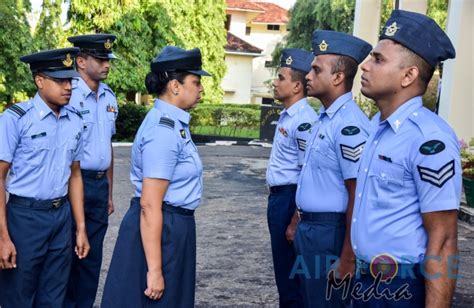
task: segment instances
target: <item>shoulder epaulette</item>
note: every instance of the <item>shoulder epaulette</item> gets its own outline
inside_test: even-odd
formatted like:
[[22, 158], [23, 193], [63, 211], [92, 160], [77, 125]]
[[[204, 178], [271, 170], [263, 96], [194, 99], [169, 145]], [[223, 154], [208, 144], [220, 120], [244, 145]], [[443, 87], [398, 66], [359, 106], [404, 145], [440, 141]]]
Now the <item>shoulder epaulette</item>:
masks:
[[71, 105], [67, 105], [65, 108], [69, 111], [75, 114], [81, 119], [83, 119], [83, 117], [81, 113], [81, 112]]
[[173, 119], [166, 117], [161, 117], [159, 121], [159, 124], [162, 125], [166, 126], [172, 129], [174, 129], [175, 123]]
[[108, 90], [106, 91], [110, 92], [115, 98], [115, 94], [112, 90], [107, 84], [103, 83], [104, 89], [104, 90]]
[[8, 110], [19, 118], [23, 117], [26, 113], [26, 110], [19, 106], [20, 105], [15, 104], [11, 106], [6, 110]]

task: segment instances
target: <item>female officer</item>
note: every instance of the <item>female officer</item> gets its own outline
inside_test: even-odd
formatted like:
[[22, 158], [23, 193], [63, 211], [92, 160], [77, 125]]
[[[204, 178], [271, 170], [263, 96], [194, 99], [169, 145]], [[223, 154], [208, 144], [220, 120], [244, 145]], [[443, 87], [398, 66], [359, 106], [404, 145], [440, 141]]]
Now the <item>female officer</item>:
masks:
[[154, 108], [150, 110], [140, 127], [134, 141], [132, 152], [131, 180], [135, 188], [135, 196], [131, 201], [131, 205], [122, 222], [106, 282], [101, 307], [194, 307], [196, 254], [196, 243], [194, 211], [199, 205], [202, 189], [202, 166], [196, 147], [191, 139], [189, 128], [190, 115], [186, 110], [195, 107], [200, 99], [203, 88], [200, 81], [201, 76], [210, 76], [207, 72], [201, 69], [201, 54], [198, 48], [187, 51], [177, 47], [168, 46], [151, 62], [151, 71], [147, 76], [145, 82], [148, 91], [157, 95]]

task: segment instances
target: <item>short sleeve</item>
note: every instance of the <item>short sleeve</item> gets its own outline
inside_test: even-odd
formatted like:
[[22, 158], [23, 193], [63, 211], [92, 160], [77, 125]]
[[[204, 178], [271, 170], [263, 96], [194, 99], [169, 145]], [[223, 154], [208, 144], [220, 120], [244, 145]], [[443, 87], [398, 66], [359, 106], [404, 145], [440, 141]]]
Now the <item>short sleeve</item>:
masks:
[[152, 127], [150, 127], [148, 132], [143, 137], [141, 148], [143, 156], [143, 178], [156, 178], [168, 180], [171, 180], [177, 163], [180, 146], [180, 140], [174, 130], [168, 127], [156, 124]]
[[427, 138], [416, 144], [416, 148], [412, 149], [415, 153], [413, 167], [414, 180], [419, 198], [421, 213], [447, 210], [458, 209], [460, 204], [460, 200], [462, 177], [459, 146], [457, 142], [456, 138], [441, 133], [437, 135]]
[[[74, 152], [73, 159], [73, 161], [79, 161], [83, 160], [84, 153], [83, 149], [84, 143], [83, 138], [84, 131], [83, 126], [84, 125], [80, 125], [81, 129], [79, 134], [78, 135], [78, 140], [77, 144], [76, 149]], [[81, 124], [82, 124], [82, 120], [81, 119]]]
[[336, 147], [335, 151], [339, 162], [342, 175], [344, 180], [356, 178], [360, 163], [360, 160], [364, 146], [368, 137], [366, 130], [361, 128], [360, 123], [353, 123], [347, 124], [345, 123], [343, 127], [339, 127], [336, 131], [335, 145]]
[[306, 146], [309, 142], [311, 138], [312, 133], [314, 130], [314, 122], [309, 119], [302, 118], [304, 119], [298, 119], [295, 132], [295, 137], [297, 145], [298, 153], [298, 164], [301, 165], [304, 163], [304, 159], [306, 148]]
[[115, 116], [112, 126], [112, 135], [115, 135], [116, 133], [116, 122], [118, 118], [119, 110], [119, 108], [116, 100], [114, 101], [115, 107], [114, 118]]
[[20, 138], [19, 130], [18, 128], [19, 122], [19, 118], [11, 112], [7, 110], [0, 116], [0, 160], [10, 163], [12, 162], [14, 154], [18, 145]]

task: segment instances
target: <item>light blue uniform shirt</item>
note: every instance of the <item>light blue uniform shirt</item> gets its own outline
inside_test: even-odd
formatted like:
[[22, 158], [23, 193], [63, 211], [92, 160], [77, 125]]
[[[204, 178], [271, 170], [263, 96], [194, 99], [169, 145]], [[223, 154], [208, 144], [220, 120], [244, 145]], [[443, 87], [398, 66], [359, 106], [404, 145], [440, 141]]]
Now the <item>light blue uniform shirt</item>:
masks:
[[268, 186], [276, 186], [292, 184], [296, 185], [303, 161], [307, 140], [310, 135], [311, 129], [317, 119], [317, 115], [313, 108], [308, 103], [307, 99], [303, 98], [294, 104], [289, 108], [282, 111], [279, 118], [275, 133], [271, 154], [267, 169], [266, 178]]
[[321, 112], [306, 153], [304, 165], [299, 178], [296, 199], [297, 207], [304, 212], [336, 212], [345, 213], [348, 205], [348, 193], [344, 181], [348, 179], [356, 178], [361, 156], [368, 134], [370, 123], [367, 117], [360, 109], [352, 99], [352, 93], [348, 92], [335, 100], [327, 110], [322, 106]]
[[89, 88], [82, 78], [73, 79], [72, 86], [72, 95], [69, 104], [79, 111], [82, 115], [84, 122], [84, 156], [81, 162], [81, 168], [87, 170], [104, 171], [110, 167], [112, 155], [111, 148], [111, 139], [115, 132], [115, 123], [118, 113], [118, 107], [115, 95], [111, 89], [105, 83], [99, 83], [97, 94]]
[[143, 178], [153, 178], [169, 180], [169, 187], [163, 199], [171, 205], [188, 209], [194, 209], [198, 207], [201, 199], [203, 183], [202, 174], [202, 165], [197, 148], [193, 142], [189, 130], [190, 114], [187, 112], [161, 100], [157, 99], [154, 107], [148, 113], [137, 132], [132, 149], [132, 157], [131, 180], [135, 188], [135, 196], [140, 197], [142, 193], [142, 186]]
[[401, 263], [417, 263], [422, 261], [427, 248], [427, 234], [422, 221], [421, 213], [458, 209], [460, 204], [461, 180], [460, 154], [458, 141], [454, 132], [442, 119], [422, 106], [422, 97], [415, 97], [406, 102], [384, 121], [380, 121], [380, 113], [373, 118], [373, 129], [365, 147], [357, 180], [356, 198], [351, 232], [353, 249], [358, 258], [370, 262], [373, 257], [383, 253], [388, 253]]
[[46, 200], [61, 197], [67, 194], [72, 162], [82, 160], [82, 142], [83, 122], [77, 112], [70, 106], [61, 107], [59, 119], [37, 93], [34, 98], [28, 101], [20, 103], [6, 110], [0, 120], [0, 159], [11, 164], [9, 176], [6, 185], [6, 189], [10, 194], [42, 200]]

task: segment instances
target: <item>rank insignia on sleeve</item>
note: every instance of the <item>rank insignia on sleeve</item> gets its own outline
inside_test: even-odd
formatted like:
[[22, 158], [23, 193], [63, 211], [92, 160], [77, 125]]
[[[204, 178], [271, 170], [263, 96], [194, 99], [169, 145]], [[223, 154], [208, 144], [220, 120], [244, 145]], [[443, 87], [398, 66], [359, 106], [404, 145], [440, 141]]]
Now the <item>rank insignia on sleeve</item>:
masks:
[[298, 138], [297, 137], [298, 149], [301, 151], [305, 151], [306, 145], [306, 140]]
[[161, 117], [159, 121], [159, 124], [162, 125], [166, 126], [172, 129], [174, 128], [175, 123], [173, 119], [165, 117]]
[[365, 143], [365, 142], [362, 143], [354, 147], [351, 147], [347, 145], [342, 144], [340, 145], [341, 153], [343, 158], [352, 162], [356, 162], [360, 159]]
[[11, 106], [6, 110], [8, 110], [15, 114], [16, 115], [20, 118], [26, 114], [26, 111], [21, 107], [15, 104]]
[[303, 123], [299, 125], [297, 129], [299, 130], [297, 131], [306, 131], [310, 129], [311, 128], [311, 124], [309, 123]]
[[186, 139], [186, 133], [184, 129], [180, 129], [180, 134], [183, 139]]
[[420, 149], [419, 150], [421, 154], [428, 155], [433, 155], [442, 152], [445, 148], [445, 144], [442, 142], [438, 140], [430, 140], [421, 145]]
[[354, 126], [346, 126], [348, 127], [344, 127], [341, 131], [342, 135], [349, 136], [351, 136], [356, 135], [360, 133], [360, 129], [358, 127]]
[[435, 170], [429, 168], [418, 166], [417, 167], [421, 180], [432, 184], [440, 188], [450, 179], [455, 175], [455, 165], [454, 160], [452, 160], [446, 164], [439, 169]]

